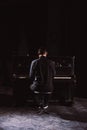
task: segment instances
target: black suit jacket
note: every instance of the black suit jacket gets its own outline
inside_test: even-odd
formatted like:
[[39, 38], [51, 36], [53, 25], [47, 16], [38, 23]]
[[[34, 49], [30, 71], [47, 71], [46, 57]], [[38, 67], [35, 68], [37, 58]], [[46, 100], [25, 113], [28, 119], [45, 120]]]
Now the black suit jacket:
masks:
[[31, 63], [29, 75], [30, 79], [33, 81], [33, 85], [34, 83], [37, 87], [37, 91], [48, 92], [52, 92], [53, 90], [53, 78], [55, 75], [55, 62], [52, 61], [47, 58], [48, 57], [41, 56], [41, 57], [32, 61]]

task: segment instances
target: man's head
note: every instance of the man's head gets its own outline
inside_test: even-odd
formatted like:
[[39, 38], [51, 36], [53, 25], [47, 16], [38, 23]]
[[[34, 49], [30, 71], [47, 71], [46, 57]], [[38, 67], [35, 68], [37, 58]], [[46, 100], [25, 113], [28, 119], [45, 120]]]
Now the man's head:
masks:
[[42, 47], [38, 49], [38, 56], [40, 57], [41, 56], [45, 56], [46, 57], [48, 53], [46, 49], [47, 48]]

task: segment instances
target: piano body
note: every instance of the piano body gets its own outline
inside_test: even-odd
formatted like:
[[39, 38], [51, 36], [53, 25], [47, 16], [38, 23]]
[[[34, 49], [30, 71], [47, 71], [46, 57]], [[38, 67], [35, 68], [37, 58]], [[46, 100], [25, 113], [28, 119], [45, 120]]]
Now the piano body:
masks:
[[[56, 75], [55, 75], [53, 83], [54, 83], [54, 89], [52, 97], [52, 100], [59, 100], [61, 102], [71, 103], [73, 102], [74, 92], [74, 86], [76, 78], [75, 75], [75, 68], [74, 70], [75, 62], [75, 56], [69, 57], [71, 56], [61, 56], [59, 57], [53, 57], [49, 58], [52, 59], [55, 63], [56, 71]], [[21, 57], [14, 56], [13, 60], [14, 62], [13, 66], [12, 79], [14, 91], [15, 95], [19, 97], [19, 93], [20, 95], [20, 100], [22, 96], [23, 99], [23, 93], [25, 98], [26, 97], [32, 99], [31, 94], [31, 92], [29, 92], [29, 83], [30, 85], [29, 76], [29, 72], [30, 64], [31, 62], [34, 58], [19, 56]]]
[[75, 56], [62, 56], [58, 57], [54, 57], [52, 58], [55, 62], [56, 72], [56, 76], [54, 78], [54, 88], [53, 99], [56, 100], [54, 99], [59, 99], [60, 102], [68, 104], [72, 104], [73, 103], [75, 88], [76, 81], [75, 68]]

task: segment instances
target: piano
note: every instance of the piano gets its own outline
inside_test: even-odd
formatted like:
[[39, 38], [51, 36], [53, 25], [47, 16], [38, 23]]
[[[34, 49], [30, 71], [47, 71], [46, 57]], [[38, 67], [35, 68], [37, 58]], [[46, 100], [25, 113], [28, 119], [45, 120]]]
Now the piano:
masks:
[[74, 100], [75, 85], [76, 83], [75, 67], [75, 56], [59, 56], [61, 57], [56, 57], [52, 58], [55, 62], [56, 72], [56, 76], [54, 78], [54, 87], [55, 85], [54, 89], [54, 93], [53, 97], [54, 99], [58, 99], [58, 97], [60, 101], [65, 103], [68, 104], [72, 104]]
[[[75, 56], [62, 56], [58, 57], [50, 57], [52, 58], [48, 57], [51, 59], [55, 62], [56, 72], [56, 76], [54, 78], [54, 89], [53, 96], [53, 100], [57, 100], [57, 99], [61, 101], [62, 102], [66, 102], [71, 103], [73, 102], [74, 94], [74, 88], [76, 80], [75, 69]], [[29, 70], [31, 61], [35, 58], [33, 58], [20, 56], [20, 57], [15, 56], [13, 59], [13, 64], [14, 62], [13, 67], [12, 78], [15, 83], [16, 81], [16, 83], [15, 87], [16, 85], [17, 87], [17, 82], [20, 82], [21, 85], [18, 86], [19, 87], [19, 86], [27, 84], [29, 85]]]

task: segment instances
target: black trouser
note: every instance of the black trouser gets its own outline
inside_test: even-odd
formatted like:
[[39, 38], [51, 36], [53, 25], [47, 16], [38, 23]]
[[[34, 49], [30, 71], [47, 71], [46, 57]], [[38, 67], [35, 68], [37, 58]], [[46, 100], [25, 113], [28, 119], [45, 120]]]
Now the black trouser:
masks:
[[38, 92], [39, 93], [34, 93], [34, 101], [36, 106], [40, 107], [44, 107], [48, 105], [51, 95], [51, 93], [47, 92], [46, 93], [42, 93]]

